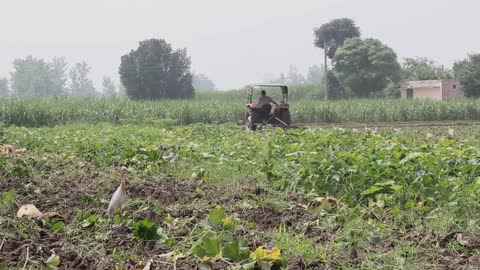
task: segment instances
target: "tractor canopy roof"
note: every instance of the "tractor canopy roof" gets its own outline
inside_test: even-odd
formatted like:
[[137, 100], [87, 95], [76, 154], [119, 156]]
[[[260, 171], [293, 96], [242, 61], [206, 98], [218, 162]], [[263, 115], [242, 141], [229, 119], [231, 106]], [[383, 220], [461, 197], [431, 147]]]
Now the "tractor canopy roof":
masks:
[[284, 84], [250, 84], [245, 87], [246, 89], [249, 103], [253, 102], [252, 101], [252, 95], [255, 88], [280, 88], [282, 93], [282, 98], [284, 102], [288, 102], [288, 86]]

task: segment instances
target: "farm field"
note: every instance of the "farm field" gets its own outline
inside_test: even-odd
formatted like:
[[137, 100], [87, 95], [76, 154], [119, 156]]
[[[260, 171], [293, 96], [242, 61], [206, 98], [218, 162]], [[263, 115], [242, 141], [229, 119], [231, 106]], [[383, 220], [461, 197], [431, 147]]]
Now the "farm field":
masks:
[[[447, 135], [448, 124], [433, 126], [411, 125], [397, 130], [385, 124], [375, 132], [358, 127], [337, 125], [307, 130], [245, 132], [242, 126], [197, 124], [186, 126], [172, 125], [171, 121], [158, 121], [153, 124], [75, 124], [53, 127], [1, 127], [0, 145], [12, 145], [18, 152], [5, 149], [0, 157], [0, 269], [177, 269], [476, 269], [480, 267], [480, 172], [478, 168], [480, 158], [479, 125], [456, 125], [453, 135]], [[126, 189], [129, 198], [123, 209], [109, 218], [106, 213], [110, 198], [120, 182], [120, 166], [129, 167]], [[17, 211], [24, 204], [34, 204], [44, 215], [40, 218], [16, 217]]]
[[[236, 123], [244, 118], [246, 99], [228, 93], [201, 93], [196, 99], [188, 100], [133, 101], [124, 97], [110, 98], [54, 97], [36, 98], [0, 98], [0, 121], [8, 125], [15, 125], [33, 127], [62, 125], [76, 123], [89, 123], [93, 124], [101, 122], [119, 124], [152, 124], [159, 119], [169, 119], [175, 124], [182, 125], [195, 123], [216, 124], [229, 124]], [[345, 100], [333, 101], [326, 103], [322, 101], [304, 98], [290, 100], [290, 110], [294, 123], [322, 124], [327, 123], [382, 123], [432, 121], [480, 121], [480, 101], [475, 99], [469, 99], [439, 102], [428, 100], [374, 99]]]

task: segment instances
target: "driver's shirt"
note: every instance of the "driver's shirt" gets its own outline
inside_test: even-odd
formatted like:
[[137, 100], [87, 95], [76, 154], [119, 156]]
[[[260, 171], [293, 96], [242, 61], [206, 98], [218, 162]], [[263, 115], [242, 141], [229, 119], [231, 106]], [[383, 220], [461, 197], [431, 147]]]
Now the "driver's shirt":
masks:
[[259, 100], [259, 104], [263, 105], [261, 106], [275, 102], [273, 100], [273, 99], [268, 96], [261, 96]]

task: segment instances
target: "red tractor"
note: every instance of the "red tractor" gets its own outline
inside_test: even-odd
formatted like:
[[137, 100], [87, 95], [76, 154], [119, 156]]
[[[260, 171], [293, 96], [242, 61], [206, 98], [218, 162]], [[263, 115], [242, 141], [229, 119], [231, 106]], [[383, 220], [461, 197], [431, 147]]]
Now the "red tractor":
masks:
[[[246, 105], [247, 109], [245, 113], [244, 122], [246, 126], [247, 130], [255, 130], [263, 128], [268, 124], [278, 127], [289, 128], [291, 124], [291, 120], [288, 101], [288, 87], [284, 84], [255, 84], [246, 86], [248, 102]], [[262, 105], [258, 103], [253, 103], [252, 98], [254, 90], [260, 88], [281, 88], [282, 99], [279, 104], [277, 104], [272, 113], [272, 107], [270, 104]]]

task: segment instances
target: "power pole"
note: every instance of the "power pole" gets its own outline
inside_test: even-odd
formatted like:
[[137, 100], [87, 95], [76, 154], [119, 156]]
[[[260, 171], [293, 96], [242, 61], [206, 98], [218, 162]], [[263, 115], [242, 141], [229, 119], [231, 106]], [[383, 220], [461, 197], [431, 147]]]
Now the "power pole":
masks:
[[324, 78], [324, 91], [325, 97], [324, 95], [325, 101], [325, 102], [328, 101], [328, 75], [327, 58], [327, 49], [326, 42], [324, 42], [324, 73], [325, 71]]

